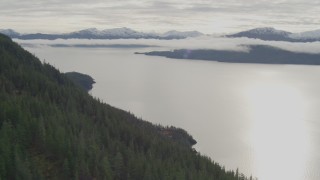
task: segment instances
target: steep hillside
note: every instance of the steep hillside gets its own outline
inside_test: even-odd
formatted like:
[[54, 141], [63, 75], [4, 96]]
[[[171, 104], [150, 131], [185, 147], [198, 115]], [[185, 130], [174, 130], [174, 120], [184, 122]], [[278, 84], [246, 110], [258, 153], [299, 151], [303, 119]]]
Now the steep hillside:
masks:
[[242, 176], [237, 173], [226, 171], [219, 165], [208, 158], [201, 155], [190, 147], [196, 142], [188, 133], [181, 129], [157, 126], [137, 118], [129, 113], [100, 102], [89, 95], [70, 80], [49, 64], [42, 64], [38, 59], [5, 36], [0, 35], [0, 179], [109, 179], [122, 180], [129, 179], [146, 180], [211, 179], [232, 180]]

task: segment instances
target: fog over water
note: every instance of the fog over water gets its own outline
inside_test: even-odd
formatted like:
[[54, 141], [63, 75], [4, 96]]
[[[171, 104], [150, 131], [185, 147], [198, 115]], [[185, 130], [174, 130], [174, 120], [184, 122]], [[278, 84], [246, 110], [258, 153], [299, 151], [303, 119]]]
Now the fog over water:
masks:
[[[218, 49], [247, 50], [240, 44], [268, 44], [294, 51], [316, 53], [320, 53], [320, 43], [302, 43], [266, 42], [258, 40], [217, 38], [214, 37], [171, 41], [155, 40], [62, 40], [50, 41], [40, 40], [28, 41], [16, 40], [41, 59], [55, 66], [63, 72], [76, 71], [91, 75], [97, 82], [90, 93], [95, 96], [112, 105], [129, 111], [146, 120], [157, 124], [177, 126], [186, 129], [199, 143], [194, 147], [203, 154], [207, 155], [228, 169], [237, 169], [247, 175], [252, 174], [262, 180], [320, 180], [320, 154], [320, 110], [320, 66], [243, 64], [224, 63], [205, 61], [180, 60], [134, 54], [134, 52], [181, 48], [207, 48]], [[141, 44], [161, 47], [121, 48], [95, 48], [51, 47], [46, 44]]]
[[154, 46], [158, 46], [157, 50], [161, 50], [160, 46], [161, 47], [166, 50], [181, 49], [212, 49], [221, 50], [244, 51], [248, 51], [248, 48], [244, 47], [247, 45], [268, 45], [295, 52], [320, 53], [320, 42], [295, 42], [297, 43], [278, 41], [265, 41], [257, 39], [243, 38], [229, 38], [210, 36], [202, 36], [195, 38], [191, 38], [176, 40], [168, 40], [146, 39], [127, 39], [105, 40], [97, 40], [75, 39], [70, 39], [66, 40], [62, 39], [52, 40], [23, 40], [15, 39], [15, 41], [25, 46], [45, 46], [50, 45], [54, 46], [63, 44], [64, 45], [125, 45], [135, 45]]

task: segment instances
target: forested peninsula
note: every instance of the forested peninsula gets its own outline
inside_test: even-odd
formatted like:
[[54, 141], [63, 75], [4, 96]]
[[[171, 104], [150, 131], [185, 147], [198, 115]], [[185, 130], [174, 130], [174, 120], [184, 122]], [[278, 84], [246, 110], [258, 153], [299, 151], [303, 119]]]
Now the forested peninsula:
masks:
[[226, 50], [200, 49], [191, 50], [189, 49], [181, 49], [170, 51], [154, 51], [150, 52], [142, 53], [137, 52], [136, 54], [143, 54], [153, 56], [163, 56], [168, 58], [181, 59], [203, 60], [223, 62], [234, 63], [248, 63], [271, 64], [289, 64], [312, 65], [320, 65], [320, 54], [305, 53], [299, 52], [294, 52], [270, 46], [262, 45], [250, 45], [248, 47], [249, 51], [247, 52]]
[[192, 147], [196, 142], [186, 131], [178, 128], [155, 125], [140, 119], [129, 113], [106, 104], [88, 94], [85, 89], [79, 87], [66, 75], [61, 73], [55, 68], [49, 64], [40, 62], [37, 58], [4, 35], [0, 35], [0, 179], [74, 179], [89, 180], [93, 179], [122, 180], [227, 180], [252, 179], [245, 177], [237, 171], [228, 171], [217, 163], [195, 151]]
[[70, 79], [77, 85], [81, 88], [82, 88], [87, 91], [90, 91], [93, 87], [93, 85], [95, 82], [93, 78], [91, 76], [77, 72], [68, 72], [64, 74]]

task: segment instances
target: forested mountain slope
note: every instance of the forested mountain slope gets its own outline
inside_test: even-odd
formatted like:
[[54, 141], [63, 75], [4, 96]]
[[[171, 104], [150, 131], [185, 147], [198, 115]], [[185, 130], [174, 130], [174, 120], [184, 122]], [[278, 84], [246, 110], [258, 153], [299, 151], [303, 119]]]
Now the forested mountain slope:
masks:
[[226, 171], [216, 163], [194, 151], [191, 147], [196, 141], [182, 129], [160, 127], [139, 119], [124, 111], [103, 103], [92, 97], [84, 90], [79, 87], [49, 64], [42, 64], [38, 59], [5, 36], [0, 34], [0, 179], [108, 179], [123, 180], [127, 179], [146, 180], [183, 180], [214, 179], [229, 180], [238, 179], [238, 173]]

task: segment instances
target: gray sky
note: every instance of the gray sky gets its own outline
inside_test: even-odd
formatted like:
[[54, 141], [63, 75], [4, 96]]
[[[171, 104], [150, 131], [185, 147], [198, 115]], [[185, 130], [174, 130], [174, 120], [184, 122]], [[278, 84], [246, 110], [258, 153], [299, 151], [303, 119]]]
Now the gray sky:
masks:
[[320, 29], [320, 0], [216, 0], [115, 0], [0, 0], [0, 29], [11, 28], [21, 32], [66, 32], [95, 27], [99, 29], [103, 29], [121, 27], [126, 27], [142, 31], [150, 31], [161, 32], [174, 29], [177, 30], [197, 30], [206, 33], [228, 33], [258, 27], [273, 27], [294, 32], [298, 32], [308, 30]]

